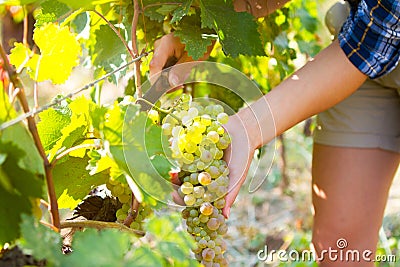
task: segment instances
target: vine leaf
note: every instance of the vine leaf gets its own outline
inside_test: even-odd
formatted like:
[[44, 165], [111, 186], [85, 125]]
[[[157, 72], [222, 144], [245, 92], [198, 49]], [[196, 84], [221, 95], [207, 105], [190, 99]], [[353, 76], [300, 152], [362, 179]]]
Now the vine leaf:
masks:
[[193, 1], [194, 0], [188, 0], [183, 4], [177, 8], [172, 12], [172, 16], [173, 16], [170, 22], [170, 23], [174, 23], [179, 21], [185, 16], [189, 13], [190, 8]]
[[63, 135], [61, 131], [64, 128], [71, 122], [70, 114], [61, 112], [61, 111], [53, 109], [49, 109], [39, 114], [40, 121], [37, 125], [38, 131], [40, 137], [44, 148], [47, 153], [52, 149], [57, 142]]
[[41, 54], [39, 59], [37, 58], [37, 72], [32, 78], [40, 82], [41, 81], [50, 80], [56, 84], [61, 84], [67, 80], [72, 70], [79, 63], [78, 58], [81, 52], [81, 48], [80, 45], [76, 39], [74, 34], [69, 31], [68, 27], [63, 27], [50, 23], [38, 29], [36, 29], [33, 38], [40, 49]]
[[39, 28], [46, 24], [47, 23], [55, 22], [57, 19], [66, 14], [70, 11], [70, 8], [65, 4], [58, 1], [50, 0], [44, 1], [46, 2], [41, 3], [41, 9], [38, 10], [38, 14], [36, 17], [35, 28]]
[[56, 0], [69, 6], [74, 9], [81, 9], [79, 8], [87, 9], [91, 9], [95, 7], [95, 5], [99, 5], [108, 3], [117, 2], [119, 2], [115, 0]]
[[49, 266], [62, 266], [60, 263], [62, 259], [63, 255], [61, 253], [61, 249], [62, 243], [60, 234], [55, 232], [41, 224], [31, 216], [22, 215], [21, 231], [23, 238], [19, 240], [19, 243], [25, 252], [28, 253], [38, 259], [46, 259], [47, 263], [50, 263]]
[[[67, 160], [57, 163], [53, 170], [53, 174], [56, 194], [59, 198], [63, 193], [71, 197], [76, 201], [83, 199], [94, 187], [103, 184], [105, 184], [109, 177], [108, 171], [104, 171], [93, 175], [90, 175], [86, 168], [88, 164], [89, 157], [85, 156], [84, 158], [73, 157], [69, 156]], [[72, 201], [71, 207], [73, 208], [76, 206], [72, 206], [75, 203]]]
[[32, 51], [27, 47], [21, 43], [14, 43], [15, 47], [11, 50], [10, 57], [9, 55], [10, 63], [12, 64], [18, 69], [25, 67], [27, 72], [31, 77], [35, 77], [35, 73], [37, 65], [37, 63], [39, 55], [32, 53]]
[[229, 56], [236, 57], [240, 54], [254, 56], [261, 56], [265, 55], [265, 51], [261, 42], [260, 35], [258, 31], [258, 26], [253, 16], [246, 12], [237, 12], [234, 10], [231, 2], [226, 2], [222, 0], [215, 1], [207, 0], [201, 0], [201, 12], [202, 28], [213, 28], [217, 33], [225, 55]]
[[127, 260], [125, 257], [126, 252], [129, 251], [131, 238], [128, 234], [120, 232], [116, 230], [108, 229], [102, 231], [98, 231], [94, 229], [86, 229], [86, 232], [79, 232], [74, 235], [74, 243], [73, 241], [74, 252], [65, 259], [67, 266], [91, 266], [95, 261], [97, 266], [126, 266]]
[[[4, 218], [0, 222], [0, 243], [8, 242], [12, 241], [19, 236], [20, 213], [32, 214], [32, 204], [31, 200], [42, 197], [44, 169], [43, 162], [39, 154], [34, 145], [33, 140], [27, 129], [20, 123], [6, 129], [0, 132], [0, 218]], [[16, 113], [11, 106], [3, 88], [2, 83], [0, 83], [0, 124], [15, 117]]]
[[207, 50], [207, 49], [212, 43], [210, 38], [204, 37], [203, 32], [205, 31], [200, 28], [200, 23], [196, 23], [196, 19], [194, 15], [183, 19], [180, 23], [177, 28], [174, 32], [174, 35], [179, 37], [182, 43], [186, 45], [185, 48], [190, 56], [195, 60], [197, 60], [203, 56]]
[[96, 105], [92, 101], [87, 99], [83, 96], [81, 96], [71, 102], [67, 105], [56, 109], [50, 109], [42, 113], [40, 116], [41, 121], [37, 125], [39, 134], [41, 138], [50, 162], [53, 161], [59, 151], [67, 149], [73, 146], [84, 142], [88, 131], [92, 126], [98, 128], [103, 116], [105, 112], [105, 109]]
[[72, 70], [79, 63], [78, 58], [81, 52], [80, 46], [73, 33], [71, 33], [67, 27], [63, 27], [50, 23], [36, 29], [33, 36], [34, 41], [40, 49], [41, 55], [33, 54], [29, 48], [25, 48], [23, 44], [16, 44], [15, 48], [11, 51], [10, 62], [18, 68], [22, 67], [22, 64], [27, 63], [24, 66], [32, 79], [39, 82], [49, 80], [56, 84], [61, 84], [65, 82], [70, 75]]
[[[28, 131], [21, 122], [0, 132], [0, 142], [4, 143], [10, 143], [22, 151], [25, 151], [24, 155], [19, 158], [18, 163], [21, 168], [40, 175], [44, 175], [44, 169], [43, 162], [35, 146], [32, 137]], [[15, 117], [16, 113], [9, 103], [8, 98], [3, 88], [2, 83], [0, 83], [0, 124], [6, 121]]]
[[25, 158], [30, 151], [24, 151], [20, 149], [12, 143], [4, 143], [0, 141], [0, 153], [5, 159], [0, 166], [0, 218], [3, 218], [0, 221], [0, 243], [10, 242], [19, 236], [19, 232], [20, 214], [25, 213], [32, 214], [32, 205], [30, 200], [34, 198], [42, 198], [42, 192], [43, 180], [36, 174], [24, 168], [26, 166], [21, 166], [21, 158]]
[[155, 200], [150, 198], [154, 198], [165, 201], [170, 198], [170, 194], [172, 187], [165, 179], [169, 179], [168, 172], [172, 167], [171, 163], [165, 158], [163, 158], [163, 147], [168, 147], [168, 145], [162, 142], [161, 128], [150, 122], [145, 112], [140, 112], [140, 106], [136, 105], [129, 105], [126, 107], [121, 107], [117, 103], [109, 111], [106, 115], [107, 120], [105, 121], [103, 130], [104, 138], [109, 142], [111, 155], [120, 168], [130, 175], [134, 181], [143, 192], [145, 203], [152, 202]]
[[[101, 25], [99, 29], [94, 32], [95, 36], [95, 43], [93, 48], [97, 53], [93, 63], [97, 66], [102, 67], [106, 72], [110, 72], [119, 67], [126, 64], [126, 59], [127, 57], [125, 47], [121, 41], [117, 36], [113, 30], [107, 25]], [[125, 70], [111, 76], [114, 83], [118, 83], [117, 82], [120, 76], [124, 74], [127, 71]], [[121, 35], [124, 36], [124, 31], [121, 31]]]
[[155, 218], [149, 220], [145, 227], [149, 235], [151, 235], [157, 242], [157, 249], [165, 258], [169, 258], [176, 259], [176, 264], [180, 266], [186, 264], [185, 266], [198, 266], [199, 263], [187, 257], [190, 255], [190, 248], [195, 248], [194, 240], [189, 236], [187, 232], [181, 231], [176, 231], [176, 229], [181, 223], [181, 219], [179, 214], [170, 214], [172, 215]]

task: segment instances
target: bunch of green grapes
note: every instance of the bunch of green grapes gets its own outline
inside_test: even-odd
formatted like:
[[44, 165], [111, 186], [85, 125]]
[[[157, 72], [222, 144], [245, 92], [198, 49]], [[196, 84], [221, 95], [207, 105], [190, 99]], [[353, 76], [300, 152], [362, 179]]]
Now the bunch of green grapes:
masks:
[[[107, 181], [106, 186], [113, 196], [117, 197], [120, 202], [122, 203], [122, 207], [116, 212], [117, 222], [123, 223], [131, 210], [132, 194], [131, 190], [128, 185], [119, 181], [113, 177], [110, 176], [109, 180]], [[134, 221], [130, 224], [130, 228], [139, 230], [143, 230], [142, 224], [144, 220], [152, 214], [152, 210], [150, 206], [145, 204], [146, 203], [141, 203], [135, 217]]]
[[187, 230], [194, 238], [197, 246], [193, 251], [197, 260], [205, 266], [227, 266], [227, 261], [223, 255], [226, 249], [226, 244], [223, 238], [228, 229], [222, 211], [226, 203], [224, 197], [228, 191], [229, 179], [229, 170], [226, 163], [223, 159], [223, 150], [229, 146], [230, 142], [229, 136], [221, 125], [227, 123], [228, 117], [221, 105], [209, 103], [205, 106], [199, 103], [186, 100], [182, 104], [178, 105], [174, 111], [165, 117], [162, 124], [163, 133], [169, 138], [172, 159], [177, 162], [181, 170], [179, 176], [181, 184], [178, 191], [187, 207], [182, 212], [182, 217], [186, 220]]

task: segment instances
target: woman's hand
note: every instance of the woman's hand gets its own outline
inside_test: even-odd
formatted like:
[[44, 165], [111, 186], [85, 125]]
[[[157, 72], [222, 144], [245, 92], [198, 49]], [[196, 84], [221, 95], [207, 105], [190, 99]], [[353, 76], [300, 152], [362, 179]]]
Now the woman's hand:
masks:
[[[194, 61], [192, 57], [185, 51], [185, 45], [181, 43], [179, 37], [174, 36], [172, 32], [162, 37], [154, 43], [154, 54], [149, 66], [150, 70], [150, 79], [152, 83], [157, 79], [158, 75], [164, 68], [169, 67], [169, 61], [174, 58], [177, 60], [176, 65], [170, 69], [169, 74], [169, 82], [172, 87], [180, 86], [185, 80], [190, 72], [187, 68], [181, 67], [180, 68], [179, 64]], [[207, 49], [206, 53], [198, 61], [206, 60], [209, 56], [213, 47], [215, 42], [213, 40], [212, 44]]]
[[223, 208], [222, 213], [228, 219], [230, 212], [230, 208], [234, 202], [239, 192], [241, 187], [245, 180], [256, 148], [252, 143], [252, 135], [246, 127], [243, 120], [236, 114], [236, 115], [231, 116], [228, 122], [224, 127], [231, 137], [231, 144], [225, 151], [224, 158], [228, 165], [230, 171], [229, 178], [230, 182], [229, 183], [228, 193], [225, 198], [226, 202], [226, 206]]

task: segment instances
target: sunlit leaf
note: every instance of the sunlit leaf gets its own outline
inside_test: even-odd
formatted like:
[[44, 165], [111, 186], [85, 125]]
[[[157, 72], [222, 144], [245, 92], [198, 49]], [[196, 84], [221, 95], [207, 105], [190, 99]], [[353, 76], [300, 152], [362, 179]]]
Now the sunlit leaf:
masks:
[[51, 23], [43, 26], [35, 31], [33, 38], [40, 50], [41, 55], [37, 62], [36, 72], [30, 76], [35, 80], [40, 81], [51, 80], [53, 83], [58, 84], [64, 83], [68, 78], [73, 68], [79, 64], [78, 58], [81, 52], [81, 48], [73, 33], [69, 31], [68, 27], [62, 27]]

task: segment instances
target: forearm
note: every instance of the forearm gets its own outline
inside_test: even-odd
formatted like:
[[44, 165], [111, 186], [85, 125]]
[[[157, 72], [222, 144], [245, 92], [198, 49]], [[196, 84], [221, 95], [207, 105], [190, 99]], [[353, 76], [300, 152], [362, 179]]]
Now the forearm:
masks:
[[347, 58], [336, 41], [310, 61], [306, 65], [284, 81], [269, 93], [247, 108], [239, 112], [238, 115], [244, 122], [248, 130], [252, 135], [251, 145], [255, 148], [265, 144], [272, 140], [276, 136], [282, 133], [304, 119], [323, 111], [343, 100], [355, 91], [365, 80], [366, 76], [359, 71]]
[[234, 6], [236, 11], [239, 12], [248, 12], [252, 14], [254, 16], [258, 18], [260, 17], [264, 17], [271, 13], [277, 9], [281, 8], [283, 5], [290, 1], [291, 0], [234, 0]]

